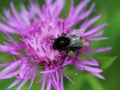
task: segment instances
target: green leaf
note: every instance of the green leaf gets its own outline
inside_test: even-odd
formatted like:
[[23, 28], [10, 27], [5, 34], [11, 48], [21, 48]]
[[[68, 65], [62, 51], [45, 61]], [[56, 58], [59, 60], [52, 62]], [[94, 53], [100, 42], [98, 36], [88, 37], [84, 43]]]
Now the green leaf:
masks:
[[105, 88], [103, 86], [95, 76], [88, 74], [90, 75], [86, 75], [86, 79], [92, 88], [92, 90], [105, 90]]
[[105, 70], [106, 69], [116, 60], [117, 56], [113, 57], [100, 57], [94, 58], [99, 61], [101, 69]]
[[75, 52], [71, 51], [69, 51], [68, 54], [68, 56], [74, 56], [75, 54]]

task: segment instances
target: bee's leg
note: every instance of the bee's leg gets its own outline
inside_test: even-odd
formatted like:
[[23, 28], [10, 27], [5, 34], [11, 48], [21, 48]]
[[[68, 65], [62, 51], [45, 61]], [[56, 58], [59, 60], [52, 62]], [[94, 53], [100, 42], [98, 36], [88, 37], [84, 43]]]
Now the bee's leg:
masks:
[[76, 52], [76, 56], [80, 55], [78, 54], [80, 53]]
[[64, 32], [60, 35], [65, 36], [66, 36], [66, 32], [65, 34]]
[[67, 55], [69, 51], [67, 49], [66, 51]]

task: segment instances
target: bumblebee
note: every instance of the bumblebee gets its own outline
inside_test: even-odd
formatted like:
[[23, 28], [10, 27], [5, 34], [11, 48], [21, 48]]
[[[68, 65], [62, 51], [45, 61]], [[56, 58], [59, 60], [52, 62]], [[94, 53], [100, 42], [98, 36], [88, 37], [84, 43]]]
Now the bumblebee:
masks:
[[74, 51], [83, 49], [87, 44], [87, 43], [84, 38], [81, 37], [74, 34], [72, 34], [68, 36], [64, 33], [62, 33], [62, 35], [55, 39], [53, 44], [52, 47], [54, 50], [65, 51]]

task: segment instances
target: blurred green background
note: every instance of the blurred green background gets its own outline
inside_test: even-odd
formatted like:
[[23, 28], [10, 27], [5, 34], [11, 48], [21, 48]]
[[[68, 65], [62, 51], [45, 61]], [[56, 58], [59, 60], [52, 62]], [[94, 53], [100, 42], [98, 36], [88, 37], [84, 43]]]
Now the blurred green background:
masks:
[[[94, 47], [108, 46], [112, 46], [113, 47], [112, 51], [103, 53], [96, 54], [92, 55], [93, 57], [100, 56], [118, 56], [117, 60], [108, 68], [105, 71], [104, 69], [103, 75], [105, 76], [106, 80], [102, 80], [98, 79], [97, 78], [90, 75], [87, 75], [87, 76], [83, 74], [81, 75], [76, 76], [78, 77], [72, 76], [74, 75], [74, 71], [71, 75], [72, 70], [67, 73], [69, 74], [70, 72], [70, 77], [77, 83], [74, 85], [72, 85], [69, 81], [65, 79], [65, 90], [120, 90], [120, 55], [120, 42], [119, 44], [120, 36], [120, 0], [92, 0], [90, 4], [93, 2], [96, 2], [96, 8], [94, 13], [92, 14], [95, 15], [99, 14], [99, 13], [103, 15], [102, 18], [95, 24], [99, 24], [103, 22], [107, 22], [110, 24], [105, 29], [104, 28], [105, 32], [104, 36], [108, 36], [109, 38], [109, 40], [97, 42], [94, 45]], [[7, 90], [7, 86], [15, 79], [13, 78], [14, 79], [9, 79], [1, 81], [0, 82], [0, 90]], [[4, 14], [3, 13], [2, 9], [5, 8], [9, 8], [9, 6], [10, 0], [1, 0], [0, 3], [0, 14]], [[67, 11], [68, 13], [69, 8], [70, 0], [67, 0], [67, 4], [66, 4], [64, 12], [63, 11], [62, 16], [66, 16]], [[34, 87], [33, 85], [32, 90], [39, 90], [39, 84], [34, 84]], [[20, 2], [19, 0], [13, 0], [17, 8], [20, 6], [18, 6]], [[21, 89], [23, 90], [27, 90], [28, 85], [29, 83], [27, 84]], [[23, 1], [26, 5], [28, 4], [28, 0], [20, 0]], [[80, 2], [80, 0], [74, 0], [76, 5], [77, 5], [78, 2]], [[41, 5], [44, 1], [45, 0], [39, 0]], [[15, 90], [15, 88], [11, 89], [9, 90]], [[1, 39], [1, 35], [0, 37]], [[2, 42], [1, 40], [0, 42]]]

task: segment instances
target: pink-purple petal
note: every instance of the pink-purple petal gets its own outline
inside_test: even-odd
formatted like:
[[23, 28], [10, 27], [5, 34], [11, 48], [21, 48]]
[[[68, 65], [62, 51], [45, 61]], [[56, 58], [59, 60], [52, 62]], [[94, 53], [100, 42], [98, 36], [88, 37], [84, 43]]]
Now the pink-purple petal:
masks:
[[84, 9], [88, 3], [89, 2], [91, 1], [89, 0], [85, 0], [81, 2], [77, 7], [74, 14], [73, 13], [73, 18], [75, 18], [80, 14], [83, 9], [84, 11]]
[[14, 71], [16, 72], [11, 72], [11, 73], [6, 75], [0, 76], [0, 79], [6, 79], [14, 77], [19, 73], [21, 72], [19, 71]]
[[0, 64], [0, 67], [4, 67], [9, 65], [13, 63], [14, 62], [5, 62], [7, 63]]
[[102, 15], [97, 15], [99, 16], [96, 16], [87, 21], [80, 26], [80, 28], [84, 28], [85, 30], [98, 20], [101, 16]]
[[87, 65], [98, 66], [99, 66], [98, 62], [96, 61], [92, 61], [84, 60], [80, 60], [80, 63]]
[[87, 66], [85, 66], [84, 69], [89, 72], [91, 72], [100, 73], [104, 71], [98, 68]]
[[95, 6], [95, 2], [90, 8], [89, 10], [81, 14], [78, 18], [78, 20], [83, 20], [89, 16], [93, 11]]
[[105, 48], [99, 48], [92, 50], [88, 51], [92, 53], [97, 53], [101, 52], [108, 51], [112, 49], [112, 47], [107, 47]]
[[23, 80], [16, 90], [21, 90], [21, 89], [28, 80], [26, 79], [27, 80]]
[[96, 32], [104, 27], [108, 25], [109, 24], [103, 24], [99, 25], [91, 29], [86, 32], [85, 32], [83, 36], [91, 35], [92, 34]]
[[34, 76], [31, 80], [28, 90], [30, 90], [34, 82]]
[[23, 23], [18, 13], [15, 8], [13, 3], [11, 1], [10, 7], [11, 5], [11, 9], [17, 21], [22, 29], [26, 28], [25, 27], [23, 24]]
[[0, 23], [0, 32], [1, 30], [4, 34], [4, 32], [16, 34], [17, 32], [11, 27], [4, 24]]
[[101, 79], [105, 79], [101, 74], [97, 73], [94, 73], [92, 72], [90, 73], [97, 77]]
[[103, 37], [99, 38], [90, 38], [90, 40], [98, 41], [101, 40], [105, 40], [109, 38], [107, 37]]
[[3, 76], [13, 71], [20, 65], [21, 61], [16, 61], [18, 62], [15, 62], [10, 65], [0, 72], [0, 76]]
[[8, 86], [8, 90], [9, 89], [13, 87], [18, 84], [21, 80], [18, 79], [16, 80], [11, 84]]

